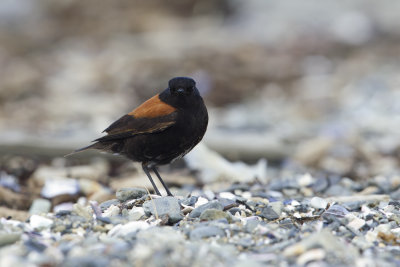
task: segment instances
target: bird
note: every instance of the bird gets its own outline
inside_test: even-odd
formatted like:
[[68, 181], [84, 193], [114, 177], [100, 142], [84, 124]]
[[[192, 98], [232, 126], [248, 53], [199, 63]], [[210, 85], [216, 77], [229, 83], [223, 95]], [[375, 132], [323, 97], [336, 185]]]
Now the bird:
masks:
[[92, 141], [94, 143], [76, 150], [70, 154], [78, 153], [90, 149], [94, 149], [124, 156], [129, 159], [135, 162], [140, 162], [143, 170], [150, 181], [156, 194], [162, 196], [155, 183], [149, 171], [152, 170], [160, 181], [166, 191], [168, 196], [173, 196], [157, 170], [157, 166], [171, 163], [181, 158], [193, 149], [202, 139], [207, 129], [208, 121], [208, 112], [206, 107], [197, 87], [194, 79], [187, 77], [176, 77], [169, 80], [167, 88], [160, 93], [152, 97], [130, 112], [122, 116], [102, 132], [107, 134]]

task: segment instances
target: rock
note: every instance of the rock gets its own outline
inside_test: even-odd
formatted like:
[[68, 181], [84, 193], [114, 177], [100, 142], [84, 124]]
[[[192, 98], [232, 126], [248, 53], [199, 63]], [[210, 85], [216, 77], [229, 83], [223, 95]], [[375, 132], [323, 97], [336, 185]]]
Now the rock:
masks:
[[200, 226], [191, 231], [189, 236], [190, 238], [190, 240], [198, 240], [214, 236], [218, 236], [222, 237], [225, 236], [225, 232], [220, 228], [215, 226]]
[[147, 194], [147, 192], [145, 189], [141, 188], [120, 188], [122, 189], [118, 189], [116, 193], [116, 196], [119, 201], [124, 202], [128, 200], [141, 198], [143, 196]]
[[106, 210], [107, 209], [112, 205], [116, 206], [120, 204], [119, 200], [117, 199], [113, 199], [109, 200], [102, 202], [99, 206], [102, 211]]
[[109, 168], [107, 161], [103, 160], [98, 160], [91, 165], [86, 165], [74, 166], [65, 168], [59, 167], [41, 166], [32, 174], [32, 178], [43, 185], [48, 180], [57, 180], [65, 178], [70, 177], [77, 179], [82, 179], [99, 180], [106, 176], [108, 172]]
[[270, 202], [269, 205], [275, 213], [279, 216], [281, 215], [284, 205], [283, 204], [281, 201], [273, 201], [275, 202]]
[[181, 220], [182, 220], [183, 217], [181, 213], [180, 205], [178, 199], [175, 198], [170, 196], [166, 196], [168, 197], [163, 197], [146, 201], [143, 205], [144, 210], [147, 215], [151, 214], [157, 217], [161, 217], [165, 215], [169, 216], [168, 217], [168, 222], [171, 223], [175, 223]]
[[103, 217], [111, 217], [119, 215], [121, 211], [119, 207], [114, 205], [111, 205], [110, 207], [105, 210], [102, 214]]
[[223, 210], [226, 210], [236, 206], [238, 206], [238, 205], [235, 200], [224, 198], [218, 198], [218, 202], [223, 206]]
[[223, 207], [221, 203], [216, 200], [214, 200], [207, 203], [196, 208], [190, 213], [189, 217], [192, 218], [196, 218], [200, 216], [202, 212], [208, 209], [212, 209], [223, 210]]
[[73, 211], [78, 215], [88, 220], [94, 219], [93, 218], [93, 211], [91, 207], [80, 205], [82, 204], [77, 203], [73, 205]]
[[93, 195], [95, 193], [103, 189], [103, 186], [98, 182], [94, 180], [86, 179], [79, 179], [78, 182], [79, 188], [82, 193], [87, 196]]
[[107, 235], [113, 237], [124, 237], [133, 233], [135, 233], [139, 231], [139, 230], [143, 230], [149, 228], [150, 226], [147, 222], [141, 221], [133, 221], [123, 225], [119, 224], [115, 226], [109, 231]]
[[14, 243], [20, 239], [21, 235], [21, 233], [12, 233], [0, 232], [0, 247], [7, 245], [13, 244]]
[[325, 209], [327, 207], [328, 203], [326, 200], [318, 197], [313, 197], [310, 202], [311, 207], [312, 207], [316, 209]]
[[79, 186], [78, 181], [74, 179], [65, 178], [61, 178], [57, 179], [46, 179], [43, 187], [41, 193], [42, 196], [48, 198], [53, 198], [60, 195], [75, 195], [79, 193]]
[[53, 223], [53, 220], [47, 218], [42, 216], [36, 215], [32, 215], [30, 218], [30, 226], [35, 229], [38, 228], [46, 228], [50, 227]]
[[311, 249], [300, 256], [299, 256], [297, 260], [297, 264], [303, 266], [312, 261], [319, 261], [324, 259], [326, 255], [326, 253], [323, 249], [317, 248], [313, 249]]
[[144, 211], [143, 207], [134, 207], [128, 212], [129, 220], [134, 221], [136, 221], [143, 217], [145, 215], [145, 211]]
[[339, 205], [332, 205], [329, 209], [324, 212], [323, 216], [330, 216], [341, 217], [345, 217], [345, 216], [350, 213], [343, 207]]
[[49, 200], [40, 198], [34, 200], [29, 210], [29, 214], [34, 215], [32, 214], [37, 214], [48, 213], [50, 210], [51, 206], [51, 202]]
[[346, 215], [346, 217], [349, 221], [350, 222], [346, 226], [354, 232], [357, 233], [365, 224], [366, 223], [365, 220], [358, 218], [354, 215], [353, 214], [350, 214]]
[[275, 220], [279, 218], [280, 216], [281, 215], [277, 214], [271, 206], [267, 206], [267, 207], [262, 208], [260, 212], [259, 216], [268, 220]]
[[200, 216], [200, 220], [203, 221], [209, 221], [222, 219], [226, 219], [229, 221], [227, 222], [232, 222], [232, 219], [230, 215], [223, 211], [216, 209], [208, 209], [204, 211], [203, 211], [201, 215]]

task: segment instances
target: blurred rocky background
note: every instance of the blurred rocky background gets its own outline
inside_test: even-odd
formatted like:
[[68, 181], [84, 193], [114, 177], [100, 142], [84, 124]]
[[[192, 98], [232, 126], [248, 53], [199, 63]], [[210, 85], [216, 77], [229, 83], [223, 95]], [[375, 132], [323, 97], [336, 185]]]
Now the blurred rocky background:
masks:
[[343, 2], [235, 0], [144, 1], [132, 0], [98, 1], [2, 0], [0, 6], [0, 215], [26, 220], [31, 214], [72, 209], [74, 203], [94, 200], [100, 203], [113, 198], [116, 190], [127, 187], [150, 187], [146, 177], [134, 164], [122, 158], [93, 152], [64, 158], [66, 154], [98, 137], [109, 124], [167, 86], [167, 81], [173, 76], [190, 76], [195, 79], [209, 109], [210, 124], [202, 145], [180, 162], [162, 169], [166, 181], [177, 195], [206, 195], [210, 200], [214, 198], [211, 192], [223, 191], [234, 184], [246, 184], [248, 191], [279, 192], [273, 196], [284, 199], [310, 197], [316, 195], [323, 197], [380, 194], [390, 196], [391, 200], [400, 200], [399, 156], [400, 152], [400, 30], [399, 1], [356, 0]]

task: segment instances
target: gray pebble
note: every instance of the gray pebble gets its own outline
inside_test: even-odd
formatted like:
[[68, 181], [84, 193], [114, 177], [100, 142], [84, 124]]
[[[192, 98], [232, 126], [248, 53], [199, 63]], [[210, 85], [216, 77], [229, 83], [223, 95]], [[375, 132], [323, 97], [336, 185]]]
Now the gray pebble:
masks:
[[[149, 214], [160, 216], [168, 215], [169, 220], [169, 223], [175, 223], [181, 220], [182, 220], [183, 217], [181, 213], [181, 207], [179, 203], [178, 199], [175, 198], [170, 196], [166, 196], [168, 197], [163, 197], [150, 200], [145, 202], [143, 205], [144, 210], [147, 215], [151, 215]], [[154, 207], [156, 207], [156, 211], [155, 212]]]
[[223, 210], [223, 206], [222, 205], [219, 201], [215, 200], [213, 200], [196, 208], [192, 211], [191, 212], [189, 216], [191, 218], [195, 218], [199, 217], [204, 210], [211, 209]]
[[200, 240], [200, 239], [214, 236], [218, 236], [222, 237], [225, 236], [225, 232], [221, 229], [219, 227], [213, 226], [202, 226], [196, 228], [190, 232], [190, 240]]
[[102, 202], [99, 206], [102, 211], [104, 211], [110, 207], [111, 205], [118, 206], [120, 203], [118, 199], [112, 199], [110, 200], [109, 200]]
[[14, 243], [20, 239], [21, 235], [20, 233], [0, 233], [0, 247], [2, 246], [9, 245]]
[[141, 188], [121, 188], [116, 192], [116, 196], [119, 201], [123, 202], [128, 200], [135, 199], [139, 198], [147, 194], [147, 192], [145, 189]]
[[268, 206], [261, 209], [261, 213], [258, 215], [261, 217], [270, 220], [275, 220], [279, 218], [280, 216], [281, 215], [277, 214], [271, 206]]
[[39, 198], [34, 200], [29, 210], [29, 214], [33, 215], [34, 214], [38, 214], [47, 213], [50, 211], [51, 207], [51, 203], [50, 201], [46, 199]]
[[227, 213], [221, 210], [215, 209], [207, 209], [201, 213], [200, 218], [201, 221], [210, 221], [222, 219], [226, 219], [229, 221], [227, 222], [232, 222], [231, 216]]

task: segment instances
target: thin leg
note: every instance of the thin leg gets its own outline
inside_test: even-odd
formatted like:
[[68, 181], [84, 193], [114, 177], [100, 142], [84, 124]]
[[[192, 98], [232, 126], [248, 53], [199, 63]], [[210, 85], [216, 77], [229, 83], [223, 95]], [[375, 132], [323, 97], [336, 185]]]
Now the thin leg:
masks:
[[171, 192], [170, 192], [168, 188], [162, 179], [156, 168], [157, 167], [152, 167], [152, 169], [162, 184], [166, 190], [166, 191], [168, 195], [169, 196], [173, 196]]
[[149, 179], [156, 193], [157, 194], [161, 196], [161, 194], [155, 184], [150, 174], [148, 168], [144, 165], [146, 164], [142, 164], [142, 166], [143, 170]]

